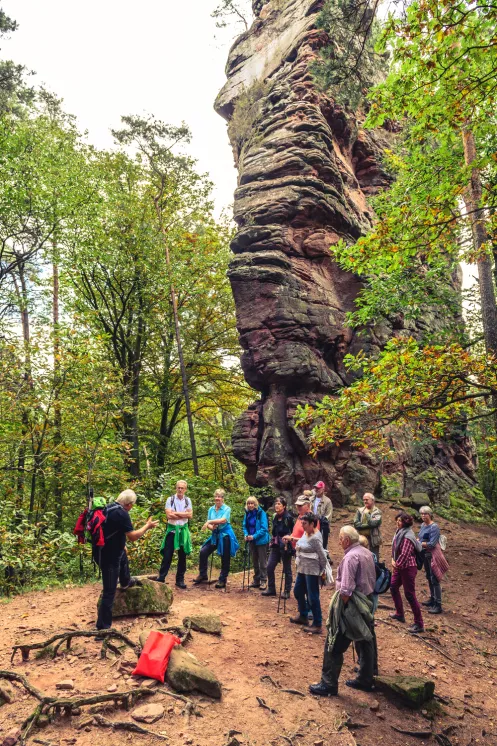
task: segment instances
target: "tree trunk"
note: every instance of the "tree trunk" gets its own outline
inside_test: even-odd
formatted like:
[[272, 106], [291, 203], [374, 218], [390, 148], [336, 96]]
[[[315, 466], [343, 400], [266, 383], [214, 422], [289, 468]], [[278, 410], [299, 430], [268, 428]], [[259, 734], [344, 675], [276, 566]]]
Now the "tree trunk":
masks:
[[59, 273], [58, 264], [54, 261], [53, 268], [53, 346], [54, 368], [54, 434], [53, 438], [54, 444], [54, 475], [55, 479], [54, 490], [56, 521], [58, 527], [62, 526], [63, 514], [62, 463], [61, 453], [62, 439], [62, 414], [60, 396], [61, 374], [61, 363], [60, 356], [61, 352], [59, 318]]
[[[176, 292], [174, 285], [171, 280], [171, 287], [170, 292], [174, 321], [175, 332], [182, 382], [183, 394], [185, 402], [191, 449], [194, 474], [198, 477], [199, 471], [195, 437], [186, 369], [184, 360], [181, 336]], [[155, 204], [163, 238], [167, 267], [171, 277], [171, 263], [167, 235], [163, 224], [161, 210], [159, 202], [159, 197], [156, 197]]]
[[[478, 277], [480, 292], [483, 328], [487, 353], [497, 355], [497, 312], [495, 292], [493, 280], [493, 268], [487, 253], [477, 258]], [[481, 179], [479, 171], [475, 166], [472, 170], [470, 183], [466, 192], [465, 199], [466, 207], [470, 217], [475, 248], [478, 254], [488, 239], [485, 223], [485, 217], [484, 210], [481, 205], [482, 193]], [[476, 150], [473, 133], [467, 127], [463, 132], [464, 155], [466, 165], [471, 166], [476, 159]]]
[[[24, 265], [21, 260], [17, 264], [19, 275], [20, 287], [14, 274], [12, 274], [14, 285], [19, 306], [23, 341], [24, 355], [24, 368], [23, 377], [25, 390], [24, 394], [25, 396], [31, 391], [33, 383], [32, 378], [30, 347], [30, 327], [27, 288], [24, 271]], [[23, 505], [26, 471], [26, 443], [30, 425], [29, 408], [24, 405], [21, 417], [22, 428], [21, 429], [21, 442], [19, 447], [17, 467], [17, 504], [19, 508]]]

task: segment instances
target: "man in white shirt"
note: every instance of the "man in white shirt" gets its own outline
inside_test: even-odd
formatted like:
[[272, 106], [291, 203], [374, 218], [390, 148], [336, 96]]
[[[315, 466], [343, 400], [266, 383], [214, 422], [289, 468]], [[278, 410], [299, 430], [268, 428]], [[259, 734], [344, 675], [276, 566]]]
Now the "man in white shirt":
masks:
[[192, 549], [190, 533], [188, 526], [188, 521], [193, 515], [191, 500], [186, 496], [187, 486], [187, 481], [181, 480], [176, 483], [176, 493], [167, 499], [165, 507], [168, 525], [160, 551], [163, 557], [157, 581], [164, 582], [170, 568], [174, 552], [177, 551], [178, 557], [175, 586], [183, 589], [187, 587], [184, 581], [186, 569], [186, 556], [191, 553]]

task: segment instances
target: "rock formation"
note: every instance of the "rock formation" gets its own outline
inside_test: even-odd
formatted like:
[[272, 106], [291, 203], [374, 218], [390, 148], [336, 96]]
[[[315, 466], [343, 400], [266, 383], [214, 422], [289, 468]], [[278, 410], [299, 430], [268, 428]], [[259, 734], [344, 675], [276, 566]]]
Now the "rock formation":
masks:
[[[382, 465], [371, 456], [345, 448], [324, 450], [316, 460], [309, 456], [304, 435], [295, 428], [293, 418], [297, 405], [333, 392], [349, 382], [342, 363], [345, 352], [378, 351], [396, 331], [385, 322], [361, 337], [345, 325], [345, 318], [362, 286], [359, 278], [340, 269], [330, 257], [329, 247], [342, 239], [353, 241], [371, 227], [373, 215], [366, 199], [391, 183], [379, 158], [388, 132], [373, 134], [360, 129], [355, 119], [317, 89], [310, 68], [327, 37], [315, 26], [323, 0], [253, 0], [254, 24], [236, 40], [229, 54], [226, 83], [216, 100], [216, 109], [229, 123], [228, 129], [239, 174], [234, 206], [234, 217], [239, 229], [231, 247], [235, 255], [229, 271], [236, 307], [245, 378], [261, 397], [240, 417], [233, 434], [234, 455], [247, 466], [247, 483], [256, 486], [270, 485], [290, 497], [319, 478], [324, 480], [334, 501], [342, 505], [353, 494], [367, 488], [379, 490]], [[399, 441], [397, 463], [387, 465], [392, 477], [399, 482], [401, 494], [425, 490], [434, 497], [474, 485], [474, 465], [466, 439], [457, 443], [441, 444], [416, 450]]]

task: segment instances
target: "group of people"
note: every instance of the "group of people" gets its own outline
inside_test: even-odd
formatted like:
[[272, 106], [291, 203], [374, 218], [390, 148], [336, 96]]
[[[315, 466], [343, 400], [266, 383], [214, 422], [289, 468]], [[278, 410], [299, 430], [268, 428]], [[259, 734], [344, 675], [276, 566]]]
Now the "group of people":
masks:
[[[243, 526], [246, 560], [250, 557], [254, 572], [251, 587], [260, 589], [264, 597], [277, 596], [275, 572], [278, 563], [282, 564], [281, 598], [288, 599], [292, 589], [298, 605], [298, 614], [289, 621], [301, 625], [309, 632], [319, 634], [322, 630], [320, 590], [331, 562], [327, 549], [333, 506], [325, 491], [325, 485], [321, 481], [297, 498], [294, 504], [298, 515], [295, 520], [284, 497], [276, 497], [270, 533], [267, 514], [252, 495], [246, 500]], [[370, 691], [377, 668], [377, 653], [374, 618], [378, 602], [376, 588], [382, 538], [381, 531], [382, 515], [371, 492], [366, 494], [352, 524], [341, 527], [338, 541], [344, 553], [337, 572], [334, 594], [329, 612], [321, 681], [309, 688], [316, 695], [334, 696], [338, 691], [338, 679], [346, 650], [353, 641], [358, 654], [358, 678], [345, 682], [352, 687]], [[424, 566], [430, 589], [430, 599], [424, 602], [431, 613], [442, 613], [442, 601], [440, 581], [448, 566], [440, 546], [440, 532], [429, 505], [420, 510], [423, 523], [417, 539], [412, 529], [413, 518], [403, 510], [396, 516], [397, 528], [392, 544], [392, 565], [391, 592], [395, 605], [394, 620], [405, 622], [400, 588], [402, 587], [415, 617], [411, 632], [424, 631], [421, 608], [415, 594], [415, 578], [421, 562]], [[136, 501], [135, 493], [128, 489], [121, 493], [115, 502], [107, 508], [103, 530], [106, 541], [97, 558], [102, 571], [103, 591], [98, 611], [97, 629], [109, 629], [112, 623], [112, 607], [119, 582], [121, 591], [141, 582], [131, 576], [125, 548], [126, 540], [135, 541], [160, 523], [150, 518], [140, 529], [134, 530], [128, 513]], [[188, 523], [193, 515], [193, 505], [187, 494], [187, 482], [179, 480], [174, 494], [166, 500], [167, 529], [161, 546], [162, 561], [156, 581], [165, 583], [175, 552], [177, 556], [175, 585], [184, 590], [187, 556], [193, 551]], [[196, 585], [209, 582], [208, 559], [215, 551], [221, 557], [221, 569], [215, 588], [225, 588], [232, 559], [240, 547], [231, 523], [231, 509], [225, 502], [225, 491], [219, 488], [214, 495], [214, 505], [209, 508], [203, 530], [211, 533], [200, 548], [198, 576], [192, 582]], [[293, 585], [292, 560], [294, 556], [297, 574]]]

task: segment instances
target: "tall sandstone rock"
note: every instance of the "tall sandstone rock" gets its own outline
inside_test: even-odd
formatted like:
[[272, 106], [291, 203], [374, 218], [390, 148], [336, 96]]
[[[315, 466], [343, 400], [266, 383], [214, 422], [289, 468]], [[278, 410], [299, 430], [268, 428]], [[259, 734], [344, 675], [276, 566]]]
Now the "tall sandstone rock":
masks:
[[[380, 157], [389, 133], [364, 132], [350, 115], [316, 87], [310, 68], [327, 37], [315, 26], [323, 0], [253, 0], [254, 24], [235, 41], [229, 54], [226, 83], [216, 101], [216, 109], [229, 123], [228, 130], [239, 175], [233, 211], [239, 230], [232, 244], [234, 255], [229, 271], [236, 307], [245, 378], [261, 397], [240, 417], [233, 434], [234, 455], [247, 466], [246, 479], [253, 486], [271, 485], [277, 492], [291, 497], [320, 478], [324, 480], [335, 503], [342, 504], [363, 490], [378, 490], [383, 475], [403, 494], [426, 491], [434, 499], [446, 499], [451, 490], [458, 493], [474, 486], [474, 464], [468, 440], [419, 446], [395, 438], [397, 459], [387, 464], [346, 447], [325, 449], [317, 459], [310, 457], [303, 434], [293, 425], [296, 405], [321, 398], [349, 383], [342, 361], [346, 352], [377, 352], [393, 334], [407, 331], [400, 320], [397, 329], [385, 322], [361, 336], [345, 325], [345, 314], [352, 309], [362, 285], [359, 278], [340, 269], [330, 256], [329, 247], [343, 238], [353, 242], [372, 226], [373, 214], [366, 198], [389, 186], [390, 176], [382, 169]], [[427, 313], [421, 324], [434, 325], [437, 321]]]

